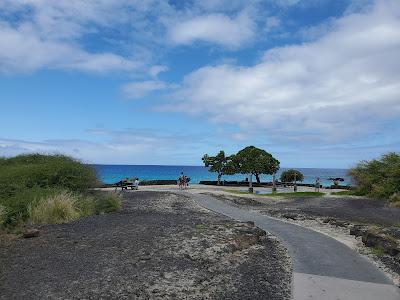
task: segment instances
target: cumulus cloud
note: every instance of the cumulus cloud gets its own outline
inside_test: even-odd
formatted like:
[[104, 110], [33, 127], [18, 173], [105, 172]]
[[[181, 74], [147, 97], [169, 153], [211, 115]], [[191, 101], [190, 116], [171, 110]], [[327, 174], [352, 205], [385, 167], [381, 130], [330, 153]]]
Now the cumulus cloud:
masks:
[[112, 23], [119, 22], [122, 18], [118, 12], [122, 5], [114, 1], [54, 1], [42, 0], [38, 1], [28, 0], [18, 0], [14, 1], [4, 0], [0, 2], [1, 15], [0, 20], [0, 72], [7, 73], [29, 72], [44, 68], [61, 69], [71, 69], [90, 72], [106, 72], [119, 70], [128, 71], [136, 69], [140, 63], [131, 58], [108, 52], [98, 51], [94, 53], [83, 49], [78, 40], [88, 33], [96, 33], [99, 27], [105, 27]]
[[262, 60], [254, 66], [223, 65], [204, 67], [185, 77], [183, 86], [174, 96], [182, 100], [173, 106], [189, 113], [204, 113], [217, 122], [238, 124], [243, 128], [261, 128], [267, 131], [270, 136], [307, 136], [314, 139], [334, 142], [348, 140], [373, 132], [386, 120], [400, 116], [400, 61], [398, 57], [400, 50], [400, 2], [387, 0], [378, 2], [367, 12], [350, 14], [332, 22], [331, 30], [313, 42], [271, 49], [266, 52]]
[[0, 0], [0, 72], [8, 73], [31, 72], [45, 68], [60, 69], [69, 69], [92, 72], [127, 71], [139, 70], [154, 77], [160, 72], [165, 71], [165, 67], [157, 66], [149, 70], [157, 54], [153, 52], [155, 48], [186, 44], [198, 41], [205, 41], [229, 47], [238, 47], [253, 37], [256, 29], [253, 18], [248, 12], [256, 5], [257, 1], [234, 0], [228, 7], [226, 0], [189, 2], [181, 7], [165, 0], [158, 1], [114, 0], [107, 1], [101, 0], [82, 1], [78, 0]]
[[255, 33], [255, 25], [253, 20], [249, 17], [247, 13], [240, 13], [237, 17], [233, 18], [223, 14], [212, 14], [199, 16], [171, 25], [169, 29], [169, 37], [173, 43], [186, 45], [198, 41], [209, 42], [229, 47], [238, 47], [252, 38]]
[[0, 23], [0, 37], [2, 42], [0, 45], [0, 71], [12, 73], [33, 71], [42, 68], [69, 69], [73, 69], [92, 72], [104, 72], [118, 70], [124, 70], [126, 71], [135, 69], [139, 64], [135, 61], [127, 59], [112, 53], [90, 53], [76, 46], [67, 43], [41, 39], [29, 25], [23, 25], [17, 28], [13, 28], [4, 23]]

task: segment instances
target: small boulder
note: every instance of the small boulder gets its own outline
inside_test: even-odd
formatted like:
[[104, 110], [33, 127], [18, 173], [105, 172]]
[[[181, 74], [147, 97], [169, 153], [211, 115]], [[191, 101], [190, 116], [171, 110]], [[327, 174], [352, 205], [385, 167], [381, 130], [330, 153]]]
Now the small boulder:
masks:
[[363, 225], [353, 225], [350, 229], [350, 235], [352, 235], [357, 236], [355, 237], [362, 236], [366, 231], [365, 226]]
[[395, 256], [400, 253], [400, 245], [394, 239], [387, 236], [383, 234], [376, 233], [371, 231], [366, 231], [362, 236], [362, 240], [365, 245], [369, 247], [375, 247], [383, 249], [384, 252], [392, 256]]
[[25, 238], [29, 238], [38, 237], [40, 235], [40, 231], [37, 229], [26, 229], [23, 234], [24, 239]]
[[301, 219], [298, 214], [294, 213], [286, 213], [282, 214], [282, 217], [288, 219], [296, 220]]

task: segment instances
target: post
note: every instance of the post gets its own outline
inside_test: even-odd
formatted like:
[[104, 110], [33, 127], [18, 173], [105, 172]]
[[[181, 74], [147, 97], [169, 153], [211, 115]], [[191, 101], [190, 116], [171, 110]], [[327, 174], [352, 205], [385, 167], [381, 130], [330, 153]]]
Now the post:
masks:
[[252, 180], [252, 174], [253, 176], [252, 172], [249, 177], [249, 193], [253, 193]]
[[276, 173], [273, 173], [273, 178], [272, 176], [273, 180], [273, 184], [272, 191], [273, 193], [277, 191], [276, 184]]
[[297, 187], [296, 176], [296, 172], [294, 175], [294, 192], [297, 192]]

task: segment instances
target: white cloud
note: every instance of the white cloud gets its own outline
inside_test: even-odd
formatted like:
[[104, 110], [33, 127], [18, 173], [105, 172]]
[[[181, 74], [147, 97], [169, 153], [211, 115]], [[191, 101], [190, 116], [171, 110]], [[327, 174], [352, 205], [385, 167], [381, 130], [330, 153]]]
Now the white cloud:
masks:
[[255, 24], [248, 14], [244, 12], [233, 18], [223, 14], [212, 14], [194, 17], [184, 21], [175, 23], [169, 27], [169, 36], [172, 42], [176, 44], [182, 44], [186, 45], [198, 41], [202, 41], [209, 42], [229, 47], [238, 47], [249, 41], [255, 35]]
[[137, 70], [154, 77], [160, 72], [165, 71], [165, 67], [159, 66], [149, 70], [154, 58], [161, 58], [155, 49], [164, 48], [179, 44], [187, 44], [197, 41], [205, 41], [229, 47], [238, 47], [253, 37], [256, 29], [253, 16], [249, 13], [258, 2], [238, 0], [230, 2], [229, 8], [226, 0], [194, 2], [187, 3], [182, 8], [167, 1], [113, 0], [92, 0], [88, 1], [72, 0], [0, 0], [0, 73], [31, 72], [45, 68], [58, 69], [71, 69], [92, 72], [127, 71]]
[[13, 28], [4, 23], [0, 23], [0, 37], [1, 41], [0, 48], [0, 71], [13, 73], [34, 71], [41, 68], [53, 68], [74, 69], [93, 72], [102, 72], [118, 70], [124, 70], [126, 71], [135, 69], [139, 65], [136, 62], [111, 53], [90, 53], [73, 44], [62, 42], [41, 39], [29, 24], [24, 24], [17, 28]]
[[170, 69], [166, 66], [160, 65], [155, 65], [150, 68], [149, 73], [152, 77], [157, 77], [158, 75], [159, 74], [167, 71]]
[[244, 128], [262, 128], [268, 132], [269, 136], [308, 136], [314, 139], [334, 142], [353, 139], [376, 129], [386, 120], [400, 116], [400, 1], [377, 1], [373, 9], [365, 13], [348, 15], [333, 22], [332, 30], [313, 42], [272, 49], [267, 51], [262, 61], [251, 67], [224, 65], [202, 68], [190, 74], [184, 79], [183, 86], [174, 96], [182, 100], [173, 106], [186, 112], [207, 114], [214, 121], [219, 122], [239, 124]]
[[123, 93], [127, 98], [134, 99], [143, 97], [152, 92], [165, 89], [169, 86], [164, 82], [156, 80], [148, 80], [150, 81], [146, 81], [134, 82], [128, 83], [123, 86], [122, 87], [122, 91]]

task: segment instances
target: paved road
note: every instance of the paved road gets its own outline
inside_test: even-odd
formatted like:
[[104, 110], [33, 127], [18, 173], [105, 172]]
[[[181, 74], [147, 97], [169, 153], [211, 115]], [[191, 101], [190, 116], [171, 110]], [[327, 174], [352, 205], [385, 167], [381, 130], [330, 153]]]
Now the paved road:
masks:
[[294, 299], [358, 299], [367, 300], [371, 299], [400, 300], [400, 292], [382, 272], [365, 258], [361, 256], [345, 245], [323, 234], [260, 214], [260, 213], [239, 208], [208, 195], [183, 192], [192, 198], [200, 205], [206, 208], [241, 221], [254, 221], [257, 226], [274, 234], [282, 240], [287, 247], [293, 260], [294, 274]]

